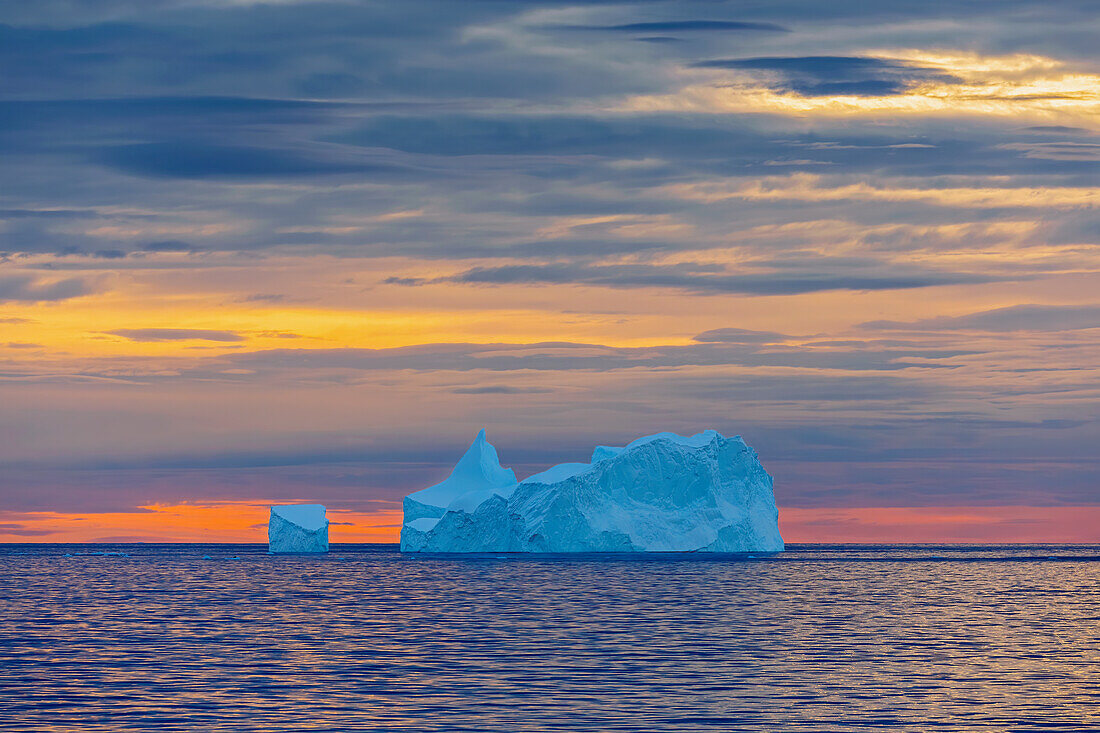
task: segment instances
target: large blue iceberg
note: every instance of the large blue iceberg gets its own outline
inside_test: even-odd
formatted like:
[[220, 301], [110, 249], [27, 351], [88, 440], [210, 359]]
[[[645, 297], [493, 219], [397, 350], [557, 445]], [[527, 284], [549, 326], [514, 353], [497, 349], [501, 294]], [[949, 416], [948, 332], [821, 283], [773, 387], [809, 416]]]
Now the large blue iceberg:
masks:
[[783, 550], [772, 479], [740, 436], [727, 438], [712, 429], [687, 437], [665, 432], [640, 438], [623, 447], [597, 446], [590, 462], [561, 464], [517, 482], [514, 471], [501, 467], [496, 450], [486, 439], [483, 429], [445, 481], [405, 497], [401, 551], [452, 553], [501, 552], [552, 553], [591, 552], [771, 552]]

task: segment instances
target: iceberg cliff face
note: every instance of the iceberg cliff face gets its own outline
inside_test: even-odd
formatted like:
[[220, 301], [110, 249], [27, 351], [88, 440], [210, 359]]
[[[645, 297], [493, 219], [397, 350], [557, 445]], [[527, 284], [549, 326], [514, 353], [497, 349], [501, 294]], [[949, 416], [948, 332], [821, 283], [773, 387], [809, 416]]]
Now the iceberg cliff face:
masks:
[[295, 553], [328, 552], [328, 523], [325, 506], [313, 504], [310, 505], [282, 505], [272, 506], [268, 525], [269, 545], [269, 553]]
[[406, 497], [400, 548], [408, 552], [733, 552], [783, 550], [771, 478], [741, 437], [727, 438], [712, 430], [688, 437], [665, 433], [640, 438], [624, 447], [597, 446], [590, 463], [561, 464], [517, 483], [512, 472], [500, 466], [495, 449], [485, 441], [483, 430], [446, 481]]

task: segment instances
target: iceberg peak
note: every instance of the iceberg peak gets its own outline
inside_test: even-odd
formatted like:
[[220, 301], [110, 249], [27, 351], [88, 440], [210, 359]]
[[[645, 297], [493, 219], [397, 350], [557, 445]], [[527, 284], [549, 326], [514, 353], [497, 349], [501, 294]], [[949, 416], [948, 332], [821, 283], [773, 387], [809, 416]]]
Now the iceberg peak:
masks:
[[508, 493], [517, 483], [514, 471], [501, 466], [496, 449], [486, 438], [484, 427], [444, 481], [407, 496], [404, 501], [405, 517], [406, 522], [425, 517], [440, 518], [451, 504], [468, 494], [490, 496], [494, 493]]

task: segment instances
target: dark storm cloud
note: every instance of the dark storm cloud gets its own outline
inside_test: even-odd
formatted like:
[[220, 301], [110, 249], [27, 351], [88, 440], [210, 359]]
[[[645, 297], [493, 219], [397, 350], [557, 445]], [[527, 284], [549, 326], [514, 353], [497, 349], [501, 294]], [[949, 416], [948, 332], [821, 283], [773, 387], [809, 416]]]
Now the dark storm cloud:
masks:
[[75, 277], [52, 281], [46, 281], [36, 276], [20, 274], [0, 275], [0, 302], [9, 301], [38, 302], [64, 300], [97, 292], [99, 288], [95, 279]]
[[706, 60], [692, 64], [697, 68], [735, 69], [749, 71], [772, 72], [780, 78], [779, 87], [808, 96], [848, 95], [865, 96], [878, 96], [904, 93], [914, 83], [930, 80], [959, 81], [939, 70], [925, 68], [899, 61], [870, 57], [846, 56], [800, 56], [796, 57], [762, 57]]
[[968, 330], [998, 332], [1029, 331], [1065, 331], [1100, 328], [1100, 305], [1047, 305], [1025, 304], [974, 313], [955, 317], [940, 317], [908, 322], [890, 321], [872, 321], [861, 324], [862, 328], [882, 330]]
[[195, 329], [146, 328], [142, 329], [118, 329], [106, 332], [135, 342], [158, 342], [188, 340], [201, 340], [223, 342], [239, 342], [244, 340], [243, 336], [231, 331], [226, 331]]

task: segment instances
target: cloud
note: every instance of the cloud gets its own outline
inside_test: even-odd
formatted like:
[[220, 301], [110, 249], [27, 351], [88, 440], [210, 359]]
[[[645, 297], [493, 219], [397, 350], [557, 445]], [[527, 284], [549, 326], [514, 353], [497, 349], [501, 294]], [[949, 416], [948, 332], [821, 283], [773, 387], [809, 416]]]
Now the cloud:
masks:
[[332, 135], [327, 140], [366, 147], [383, 147], [415, 153], [438, 155], [588, 155], [637, 158], [652, 155], [702, 157], [713, 157], [714, 146], [736, 147], [757, 143], [779, 153], [784, 146], [768, 142], [768, 137], [745, 126], [708, 124], [707, 120], [682, 120], [638, 115], [628, 120], [571, 114], [529, 115], [462, 115], [453, 113], [433, 115], [379, 115], [371, 117], [353, 129]]
[[405, 286], [418, 286], [430, 282], [431, 279], [415, 277], [407, 277], [391, 276], [385, 278], [380, 282], [383, 284]]
[[98, 292], [98, 280], [94, 278], [78, 277], [55, 280], [44, 279], [36, 276], [19, 274], [7, 275], [0, 274], [0, 302], [9, 301], [40, 302], [65, 300]]
[[0, 523], [0, 534], [5, 534], [17, 536], [34, 537], [55, 534], [55, 530], [39, 529], [27, 528], [25, 525], [17, 523]]
[[1100, 305], [1051, 305], [1024, 304], [963, 315], [939, 317], [907, 322], [882, 320], [863, 323], [858, 327], [875, 330], [969, 330], [999, 332], [1030, 331], [1064, 331], [1100, 328]]
[[237, 299], [237, 302], [247, 303], [248, 302], [259, 302], [278, 303], [285, 302], [287, 298], [286, 294], [270, 293], [256, 293], [247, 295]]
[[139, 248], [144, 252], [162, 253], [189, 252], [195, 251], [195, 247], [188, 243], [176, 240], [165, 240], [146, 243]]
[[1032, 132], [1055, 134], [1092, 134], [1092, 131], [1085, 128], [1061, 125], [1034, 125], [1022, 129]]
[[1058, 142], [1009, 143], [1000, 145], [1000, 149], [1020, 151], [1024, 158], [1067, 161], [1100, 162], [1100, 143], [1071, 142], [1070, 141]]
[[[821, 402], [851, 402], [913, 400], [926, 399], [936, 387], [922, 380], [883, 374], [840, 375], [819, 372], [793, 375], [785, 374], [757, 374], [750, 376], [710, 376], [678, 375], [671, 392], [678, 397], [743, 404], [755, 401], [780, 403], [792, 401]], [[828, 438], [815, 436], [814, 441], [822, 441]]]
[[709, 343], [720, 342], [718, 343], [766, 344], [781, 343], [789, 337], [779, 333], [763, 331], [757, 331], [735, 328], [720, 328], [701, 333], [693, 337], [694, 341]]
[[[625, 98], [617, 108], [622, 111], [640, 111], [753, 113], [799, 117], [811, 115], [819, 120], [846, 119], [897, 123], [899, 116], [928, 124], [935, 117], [957, 118], [967, 114], [1010, 122], [1017, 128], [1022, 120], [1057, 119], [1085, 125], [1094, 119], [1100, 75], [1074, 70], [1059, 52], [1046, 56], [1030, 53], [995, 55], [950, 49], [935, 50], [925, 47], [882, 51], [883, 56], [775, 56], [713, 59], [696, 62], [691, 68], [713, 70], [707, 74], [684, 75], [687, 84], [670, 93], [643, 94]], [[725, 75], [714, 74], [713, 69], [727, 69], [738, 73]]]
[[268, 338], [295, 339], [306, 338], [298, 333], [286, 331], [280, 331], [266, 330], [264, 331], [258, 331], [250, 332], [251, 335]]
[[774, 23], [714, 20], [683, 20], [679, 21], [661, 21], [639, 22], [614, 25], [568, 25], [550, 26], [554, 30], [597, 31], [631, 33], [644, 33], [705, 32], [751, 31], [764, 32], [777, 32], [788, 33], [790, 29]]
[[912, 270], [908, 272], [874, 274], [846, 273], [832, 274], [811, 272], [797, 273], [774, 273], [728, 274], [693, 265], [617, 265], [544, 264], [540, 265], [506, 265], [495, 267], [476, 267], [439, 281], [485, 285], [526, 284], [581, 285], [617, 288], [670, 288], [696, 294], [734, 293], [760, 295], [786, 295], [837, 290], [863, 291], [908, 289], [961, 284], [985, 283], [1016, 279], [984, 274]]
[[223, 342], [238, 342], [246, 340], [240, 334], [230, 331], [191, 329], [146, 328], [142, 329], [120, 329], [104, 332], [138, 342], [161, 342], [185, 340], [201, 340]]
[[[664, 188], [668, 195], [709, 202], [738, 198], [753, 201], [768, 201], [797, 200], [815, 202], [838, 201], [876, 201], [894, 203], [922, 203], [943, 207], [1005, 209], [1012, 208], [1038, 208], [1091, 209], [1100, 205], [1100, 186], [1041, 186], [1019, 187], [990, 186], [913, 188], [900, 181], [878, 186], [870, 185], [864, 182], [848, 182], [844, 179], [805, 173], [797, 173], [792, 175], [746, 180], [731, 180], [670, 185]], [[829, 185], [838, 180], [841, 185]]]
[[91, 253], [91, 256], [101, 259], [120, 259], [125, 258], [127, 255], [126, 251], [115, 249], [109, 250], [97, 250]]
[[337, 174], [393, 172], [394, 166], [344, 159], [303, 151], [240, 145], [218, 145], [187, 141], [132, 144], [105, 148], [99, 154], [100, 161], [109, 166], [128, 173], [145, 176], [192, 179], [220, 178], [239, 179], [264, 179]]
[[526, 388], [516, 387], [512, 387], [504, 385], [485, 385], [485, 386], [457, 388], [450, 390], [453, 394], [480, 395], [493, 394], [534, 394], [547, 393], [553, 391], [548, 389], [532, 387]]
[[799, 56], [795, 57], [762, 57], [708, 60], [694, 63], [694, 68], [718, 68], [771, 73], [778, 77], [778, 88], [808, 96], [832, 96], [836, 95], [877, 96], [900, 94], [916, 83], [929, 80], [958, 81], [940, 70], [918, 66], [899, 60], [854, 56]]
[[353, 372], [402, 370], [421, 371], [575, 371], [586, 370], [600, 372], [637, 368], [660, 369], [691, 366], [768, 366], [861, 371], [897, 371], [916, 367], [933, 369], [959, 366], [945, 361], [982, 352], [969, 349], [939, 348], [919, 345], [910, 347], [832, 348], [799, 347], [757, 343], [698, 343], [684, 346], [618, 347], [568, 342], [524, 344], [504, 343], [482, 344], [440, 343], [382, 349], [343, 348], [329, 349], [275, 349], [227, 354], [183, 372], [182, 377], [196, 379], [225, 378], [227, 368], [243, 368], [268, 376], [283, 374], [311, 381], [348, 382]]

